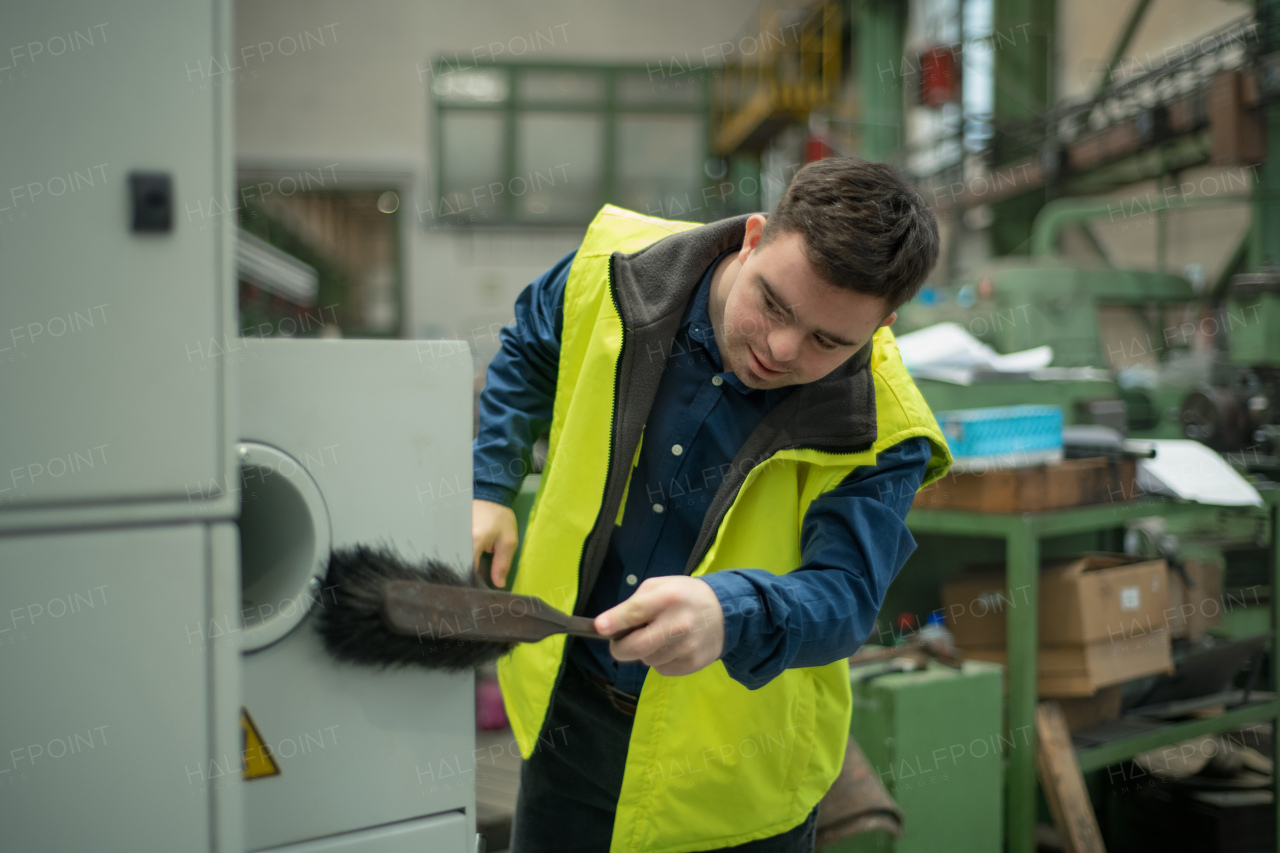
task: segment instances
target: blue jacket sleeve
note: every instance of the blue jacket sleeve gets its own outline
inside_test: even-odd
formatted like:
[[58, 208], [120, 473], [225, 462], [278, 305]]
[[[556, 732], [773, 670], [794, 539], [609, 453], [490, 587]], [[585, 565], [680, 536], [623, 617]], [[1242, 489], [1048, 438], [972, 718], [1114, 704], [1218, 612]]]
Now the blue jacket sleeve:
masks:
[[563, 321], [563, 300], [570, 267], [576, 253], [572, 251], [524, 289], [515, 303], [515, 324], [499, 330], [500, 349], [488, 366], [485, 386], [480, 396], [478, 433], [473, 445], [473, 497], [510, 506], [532, 464], [532, 445], [552, 421]]
[[725, 614], [725, 650], [721, 658], [730, 676], [752, 690], [764, 685], [787, 668], [823, 665], [855, 653], [870, 634], [887, 589], [916, 546], [904, 520], [926, 470], [930, 449], [927, 439], [913, 437], [878, 455], [876, 467], [855, 470], [842, 484], [811, 502], [801, 528], [802, 565], [787, 574], [777, 575], [762, 569], [722, 570], [703, 577], [717, 594]]

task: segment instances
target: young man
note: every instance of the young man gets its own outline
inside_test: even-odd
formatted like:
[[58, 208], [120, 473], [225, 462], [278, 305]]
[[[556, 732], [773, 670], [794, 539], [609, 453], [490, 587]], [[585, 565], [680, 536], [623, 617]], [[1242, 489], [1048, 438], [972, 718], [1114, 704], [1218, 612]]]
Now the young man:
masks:
[[935, 420], [902, 365], [888, 327], [937, 262], [937, 225], [922, 199], [885, 165], [835, 157], [799, 170], [776, 210], [699, 226], [604, 207], [580, 247], [522, 292], [481, 396], [473, 510], [474, 556], [493, 551], [492, 580], [503, 587], [517, 541], [511, 503], [527, 467], [533, 440], [550, 425], [550, 448], [512, 590], [541, 596], [556, 608], [592, 617], [605, 640], [553, 638], [517, 647], [498, 663], [503, 696], [524, 760], [512, 843], [513, 852], [742, 850], [757, 853], [813, 849], [816, 805], [841, 770], [852, 708], [846, 659], [867, 639], [888, 586], [915, 545], [902, 521], [918, 488], [944, 474], [951, 460]]

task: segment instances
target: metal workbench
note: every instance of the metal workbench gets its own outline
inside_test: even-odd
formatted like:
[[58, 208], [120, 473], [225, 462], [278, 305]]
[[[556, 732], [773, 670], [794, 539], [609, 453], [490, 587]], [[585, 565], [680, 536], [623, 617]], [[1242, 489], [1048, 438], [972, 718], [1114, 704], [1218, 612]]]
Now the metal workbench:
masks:
[[[1008, 591], [1026, 590], [1029, 606], [1007, 609], [1008, 727], [1013, 731], [1028, 730], [1034, 733], [1037, 698], [1038, 588], [1041, 540], [1050, 537], [1119, 529], [1134, 518], [1181, 515], [1221, 509], [1216, 507], [1167, 499], [1156, 498], [1037, 513], [1007, 514], [941, 509], [912, 509], [905, 522], [914, 535], [942, 535], [993, 538], [1005, 541]], [[1252, 722], [1276, 720], [1280, 713], [1280, 701], [1271, 694], [1216, 716], [1153, 727], [1115, 741], [1076, 751], [1083, 771], [1098, 770], [1156, 748], [1206, 734], [1227, 731]], [[1011, 853], [1034, 853], [1037, 800], [1036, 754], [1034, 748], [1012, 749], [1007, 752], [1006, 819], [1007, 850]], [[1276, 544], [1277, 505], [1272, 502], [1255, 512], [1269, 515], [1272, 533], [1270, 552], [1272, 590], [1280, 576], [1280, 551]], [[1272, 626], [1280, 625], [1280, 595], [1271, 595]], [[1271, 654], [1272, 685], [1280, 685], [1280, 655]], [[1273, 738], [1276, 763], [1280, 768], [1280, 738]], [[1280, 830], [1280, 808], [1276, 824]]]

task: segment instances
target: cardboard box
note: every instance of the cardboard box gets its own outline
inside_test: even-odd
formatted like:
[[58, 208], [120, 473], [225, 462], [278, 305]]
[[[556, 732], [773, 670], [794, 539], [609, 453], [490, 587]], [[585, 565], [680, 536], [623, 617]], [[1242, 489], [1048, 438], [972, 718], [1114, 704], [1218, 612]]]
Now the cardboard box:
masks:
[[1085, 697], [1061, 697], [1057, 700], [1067, 726], [1071, 732], [1082, 728], [1118, 718], [1122, 709], [1123, 689], [1120, 684], [1100, 689], [1096, 694]]
[[[1064, 646], [1041, 646], [1038, 651], [1037, 692], [1042, 697], [1077, 697], [1090, 696], [1102, 688], [1147, 675], [1173, 672], [1168, 631], [1161, 629], [1149, 633], [1129, 635], [1122, 639]], [[1004, 646], [994, 647], [966, 647], [963, 651], [968, 658], [1007, 664], [1007, 654]]]
[[1137, 495], [1134, 460], [1128, 458], [1118, 459], [1097, 457], [1085, 459], [1068, 459], [1055, 464], [971, 472], [952, 473], [917, 493], [913, 503], [914, 508], [945, 508], [1004, 513], [1041, 511], [1101, 503], [1133, 500]]
[[[1043, 564], [1040, 572], [1038, 617], [1040, 646], [1093, 643], [1149, 633], [1164, 628], [1168, 614], [1168, 569], [1164, 560], [1134, 562], [1134, 558], [1119, 554], [1087, 553], [1077, 558]], [[1030, 605], [1029, 593], [1021, 589], [1007, 590], [1003, 564], [998, 567], [980, 567], [942, 585], [941, 593], [948, 625], [958, 647], [967, 651], [972, 646], [1003, 646], [1006, 640], [1006, 612], [1014, 607]]]
[[1179, 571], [1170, 570], [1169, 575], [1169, 596], [1167, 620], [1171, 635], [1175, 637], [1186, 637], [1193, 641], [1202, 639], [1210, 627], [1215, 627], [1221, 623], [1223, 606], [1222, 593], [1223, 565], [1217, 561], [1186, 560], [1183, 567], [1193, 586], [1189, 587]]

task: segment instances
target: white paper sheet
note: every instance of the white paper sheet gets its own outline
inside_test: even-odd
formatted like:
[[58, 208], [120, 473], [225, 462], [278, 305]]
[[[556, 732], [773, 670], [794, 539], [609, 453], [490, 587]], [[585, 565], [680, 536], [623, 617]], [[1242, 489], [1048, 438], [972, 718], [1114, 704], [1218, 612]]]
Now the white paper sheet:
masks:
[[1263, 501], [1256, 489], [1242, 477], [1215, 451], [1199, 442], [1190, 440], [1151, 440], [1157, 452], [1155, 458], [1138, 460], [1137, 486], [1144, 491], [1171, 495], [1205, 504], [1229, 506], [1263, 506]]
[[959, 324], [947, 321], [896, 338], [905, 365], [913, 377], [937, 379], [965, 385], [971, 384], [975, 376], [980, 373], [1024, 374], [1045, 368], [1051, 363], [1053, 355], [1052, 347], [1045, 345], [1020, 352], [1002, 355], [972, 336]]

